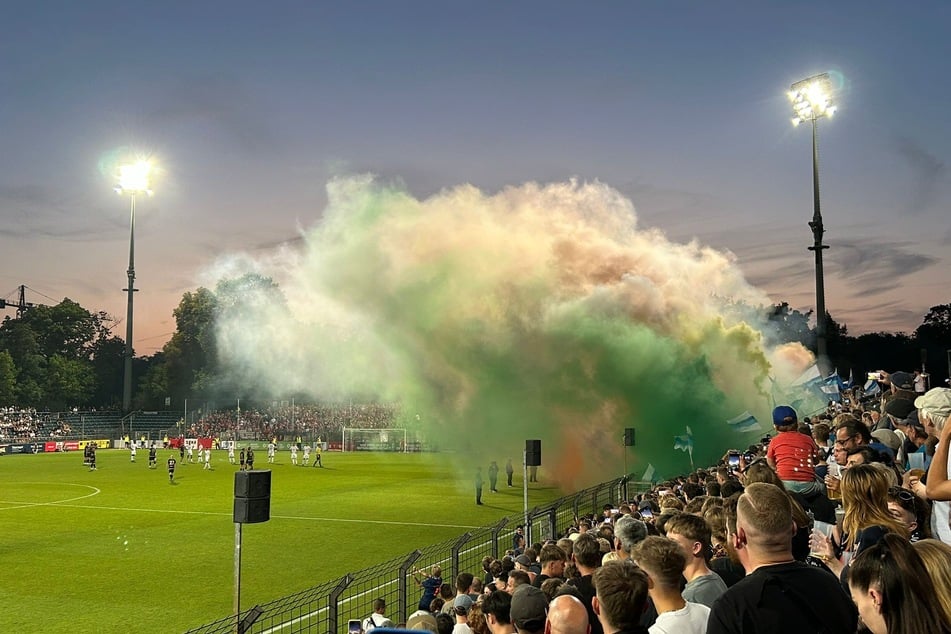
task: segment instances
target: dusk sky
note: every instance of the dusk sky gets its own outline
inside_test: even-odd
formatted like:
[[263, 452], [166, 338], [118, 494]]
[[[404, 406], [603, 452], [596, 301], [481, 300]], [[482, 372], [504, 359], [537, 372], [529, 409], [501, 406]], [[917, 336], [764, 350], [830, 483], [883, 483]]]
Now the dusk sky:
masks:
[[793, 127], [786, 91], [793, 82], [827, 70], [841, 81], [835, 118], [820, 120], [820, 178], [826, 230], [826, 308], [852, 332], [915, 330], [930, 306], [951, 301], [951, 209], [949, 83], [951, 4], [944, 2], [596, 2], [74, 2], [38, 2], [9, 4], [0, 25], [0, 297], [15, 301], [18, 285], [27, 285], [27, 301], [53, 304], [67, 297], [124, 321], [129, 230], [128, 199], [116, 196], [108, 163], [122, 148], [151, 155], [161, 168], [154, 195], [137, 205], [135, 351], [140, 356], [158, 351], [175, 328], [172, 311], [185, 292], [205, 283], [216, 260], [238, 252], [262, 259], [318, 221], [327, 202], [326, 183], [336, 175], [372, 173], [422, 198], [466, 182], [490, 194], [512, 184], [598, 180], [632, 200], [640, 226], [658, 228], [676, 243], [693, 241], [734, 254], [747, 279], [772, 297], [805, 311], [814, 307], [811, 161], [810, 126]]

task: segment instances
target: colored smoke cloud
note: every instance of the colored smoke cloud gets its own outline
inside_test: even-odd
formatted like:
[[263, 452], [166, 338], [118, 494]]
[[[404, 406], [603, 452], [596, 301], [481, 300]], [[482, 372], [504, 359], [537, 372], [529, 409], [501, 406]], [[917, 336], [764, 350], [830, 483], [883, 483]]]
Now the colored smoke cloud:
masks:
[[[258, 301], [219, 324], [219, 352], [236, 372], [276, 394], [303, 391], [326, 400], [358, 395], [400, 402], [406, 426], [421, 426], [425, 436], [461, 455], [460, 467], [520, 457], [525, 438], [542, 438], [543, 469], [568, 487], [588, 484], [621, 474], [623, 428], [637, 428], [637, 446], [627, 453], [627, 468], [638, 476], [650, 462], [663, 477], [689, 470], [688, 454], [673, 449], [674, 436], [692, 428], [697, 465], [711, 464], [729, 447], [745, 447], [751, 439], [731, 432], [724, 421], [747, 409], [769, 424], [768, 374], [773, 364], [801, 366], [800, 350], [770, 350], [760, 332], [756, 308], [771, 304], [767, 296], [747, 283], [730, 255], [693, 243], [673, 244], [659, 230], [638, 228], [633, 203], [604, 183], [529, 183], [490, 194], [464, 185], [418, 200], [401, 188], [382, 184], [369, 177], [347, 177], [329, 182], [329, 203], [319, 223], [304, 233], [304, 247], [252, 266], [278, 280], [287, 298], [287, 307]], [[247, 262], [230, 263], [227, 274], [245, 272]]]

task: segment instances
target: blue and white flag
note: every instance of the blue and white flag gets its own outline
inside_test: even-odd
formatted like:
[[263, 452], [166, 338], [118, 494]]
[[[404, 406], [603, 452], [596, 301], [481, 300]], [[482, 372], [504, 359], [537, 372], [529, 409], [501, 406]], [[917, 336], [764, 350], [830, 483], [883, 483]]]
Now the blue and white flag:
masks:
[[744, 433], [756, 430], [761, 432], [762, 428], [759, 422], [749, 411], [746, 411], [741, 414], [733, 418], [726, 421], [732, 430], [737, 433]]
[[819, 384], [818, 387], [823, 396], [827, 401], [830, 400], [837, 402], [841, 402], [841, 389], [844, 384], [836, 371]]
[[653, 482], [656, 474], [656, 471], [653, 465], [649, 463], [642, 477], [641, 481], [646, 482]]
[[864, 386], [864, 394], [867, 396], [873, 396], [877, 395], [881, 393], [881, 386], [877, 381], [873, 380], [868, 380]]
[[674, 450], [678, 450], [687, 451], [692, 453], [693, 445], [692, 431], [689, 426], [688, 426], [684, 435], [675, 436]]
[[853, 371], [851, 368], [848, 381], [844, 386], [845, 389], [850, 389], [854, 386], [854, 382]]
[[809, 384], [822, 377], [817, 364], [815, 364], [803, 372], [791, 385], [794, 386]]

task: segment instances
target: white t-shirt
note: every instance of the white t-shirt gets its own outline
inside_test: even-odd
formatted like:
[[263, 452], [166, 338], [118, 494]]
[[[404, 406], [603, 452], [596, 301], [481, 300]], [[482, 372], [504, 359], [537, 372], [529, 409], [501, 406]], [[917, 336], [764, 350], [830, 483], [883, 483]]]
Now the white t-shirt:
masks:
[[710, 607], [687, 601], [685, 607], [679, 610], [663, 613], [658, 616], [655, 622], [649, 629], [649, 634], [704, 634], [707, 630], [707, 623], [710, 612]]
[[[951, 546], [951, 502], [943, 501], [935, 501], [932, 506], [932, 515], [931, 519], [932, 525], [932, 532], [934, 537]], [[949, 456], [949, 465], [951, 465], [951, 456]]]

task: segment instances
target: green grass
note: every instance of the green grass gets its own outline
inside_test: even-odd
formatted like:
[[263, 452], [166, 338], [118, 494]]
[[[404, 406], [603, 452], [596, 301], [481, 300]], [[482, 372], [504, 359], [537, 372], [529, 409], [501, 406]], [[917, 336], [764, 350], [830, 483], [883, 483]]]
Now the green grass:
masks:
[[[101, 450], [98, 457], [99, 470], [91, 472], [83, 466], [81, 453], [2, 456], [0, 469], [0, 631], [39, 632], [180, 632], [226, 616], [232, 613], [235, 531], [232, 515], [234, 470], [224, 451], [213, 452], [210, 472], [196, 463], [178, 467], [175, 485], [169, 484], [164, 464], [171, 452], [159, 451], [159, 469], [147, 469], [147, 451], [139, 451], [134, 465], [126, 451]], [[242, 568], [242, 607], [267, 602], [428, 545], [459, 536], [471, 527], [489, 525], [504, 516], [518, 517], [522, 508], [521, 487], [484, 494], [485, 506], [474, 505], [471, 459], [445, 454], [341, 454], [324, 452], [324, 469], [293, 467], [286, 451], [270, 466], [263, 451], [257, 453], [256, 467], [272, 469], [271, 521], [243, 527]], [[532, 487], [532, 505], [561, 496], [560, 492], [541, 483]]]

